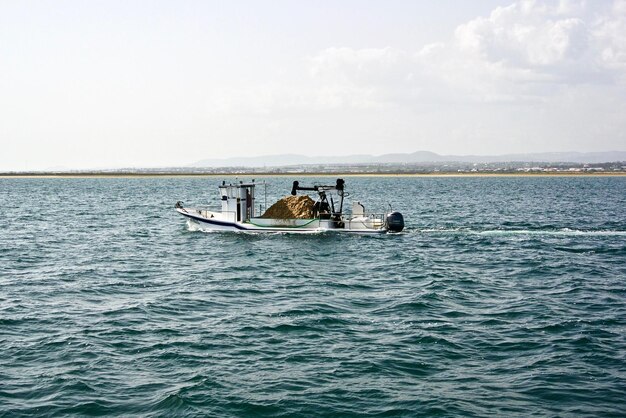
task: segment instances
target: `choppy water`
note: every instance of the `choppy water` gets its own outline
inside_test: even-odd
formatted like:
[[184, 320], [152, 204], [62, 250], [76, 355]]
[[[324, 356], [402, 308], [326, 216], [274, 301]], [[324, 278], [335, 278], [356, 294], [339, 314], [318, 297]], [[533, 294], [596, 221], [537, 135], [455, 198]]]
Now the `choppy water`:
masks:
[[[626, 414], [626, 178], [548, 178], [346, 178], [349, 191], [370, 208], [392, 206], [403, 213], [408, 225], [404, 234], [371, 237], [336, 235], [246, 235], [192, 230], [172, 208], [177, 199], [197, 205], [216, 200], [218, 178], [128, 179], [0, 179], [0, 415], [228, 416], [409, 415], [585, 415], [622, 416]], [[289, 191], [292, 178], [273, 178], [269, 201]]]

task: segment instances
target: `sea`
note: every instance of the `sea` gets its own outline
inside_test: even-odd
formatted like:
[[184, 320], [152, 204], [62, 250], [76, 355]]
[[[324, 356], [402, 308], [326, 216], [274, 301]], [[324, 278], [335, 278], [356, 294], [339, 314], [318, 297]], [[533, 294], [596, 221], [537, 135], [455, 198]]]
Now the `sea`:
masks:
[[[178, 200], [189, 206], [217, 205], [220, 182], [241, 181], [250, 177], [0, 178], [0, 417], [118, 416], [122, 417], [273, 416], [626, 416], [626, 177], [609, 176], [433, 177], [346, 177], [347, 203], [358, 199], [369, 212], [400, 211], [407, 223], [403, 233], [367, 236], [324, 233], [303, 235], [207, 232], [189, 223], [173, 209]], [[290, 193], [292, 180], [305, 184], [334, 184], [334, 177], [259, 177], [258, 204], [269, 204]]]

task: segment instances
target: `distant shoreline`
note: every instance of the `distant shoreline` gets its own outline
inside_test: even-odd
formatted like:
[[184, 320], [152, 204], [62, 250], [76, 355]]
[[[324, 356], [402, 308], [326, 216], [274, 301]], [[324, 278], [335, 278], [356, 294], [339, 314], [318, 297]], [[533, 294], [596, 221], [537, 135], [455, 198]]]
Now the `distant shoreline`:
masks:
[[422, 177], [619, 177], [626, 176], [626, 171], [618, 172], [534, 172], [511, 173], [481, 172], [468, 172], [458, 173], [454, 172], [424, 173], [360, 173], [328, 172], [318, 173], [314, 172], [298, 173], [265, 173], [261, 172], [253, 173], [191, 173], [187, 172], [175, 173], [142, 173], [130, 172], [110, 173], [98, 172], [74, 173], [0, 173], [0, 178], [4, 179], [17, 178], [41, 178], [45, 179], [64, 178], [147, 178], [208, 177], [322, 177]]

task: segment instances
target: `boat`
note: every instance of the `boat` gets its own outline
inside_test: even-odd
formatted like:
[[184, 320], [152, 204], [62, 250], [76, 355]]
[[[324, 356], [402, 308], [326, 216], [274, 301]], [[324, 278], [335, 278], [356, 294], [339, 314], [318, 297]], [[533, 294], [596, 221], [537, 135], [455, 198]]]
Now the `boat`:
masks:
[[299, 191], [316, 193], [316, 200], [309, 199], [312, 204], [306, 217], [268, 217], [269, 209], [263, 214], [262, 205], [257, 206], [255, 189], [260, 185], [265, 186], [265, 196], [267, 196], [267, 183], [245, 182], [241, 181], [228, 184], [224, 181], [218, 186], [221, 203], [221, 210], [211, 210], [207, 208], [196, 208], [186, 207], [180, 201], [175, 204], [176, 211], [193, 223], [199, 225], [201, 229], [216, 231], [262, 232], [285, 233], [313, 233], [329, 231], [341, 233], [366, 234], [398, 233], [404, 229], [404, 219], [402, 214], [396, 211], [385, 213], [367, 213], [364, 206], [358, 201], [353, 201], [350, 213], [344, 214], [344, 197], [348, 196], [343, 179], [337, 179], [335, 185], [323, 185], [301, 186], [297, 180], [293, 182], [291, 196], [296, 196]]

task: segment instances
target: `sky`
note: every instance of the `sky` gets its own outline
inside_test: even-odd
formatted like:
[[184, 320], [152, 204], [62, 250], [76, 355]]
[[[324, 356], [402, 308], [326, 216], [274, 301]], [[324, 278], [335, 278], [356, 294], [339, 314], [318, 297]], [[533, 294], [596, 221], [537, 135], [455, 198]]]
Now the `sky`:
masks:
[[626, 150], [626, 0], [503, 0], [421, 0], [181, 1], [28, 1], [0, 0], [0, 171], [183, 166], [202, 159], [294, 153], [315, 156], [431, 151], [443, 154], [471, 154], [488, 155], [531, 152]]

